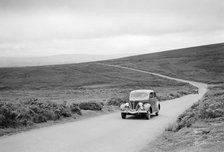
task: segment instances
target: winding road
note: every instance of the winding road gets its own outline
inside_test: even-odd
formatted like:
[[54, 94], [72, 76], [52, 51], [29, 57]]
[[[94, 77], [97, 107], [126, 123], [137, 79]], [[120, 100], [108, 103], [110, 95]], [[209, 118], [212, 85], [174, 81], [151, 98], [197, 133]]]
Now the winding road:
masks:
[[135, 117], [129, 117], [123, 121], [121, 118], [119, 112], [95, 117], [73, 122], [37, 129], [14, 135], [0, 138], [0, 152], [135, 152], [139, 151], [148, 143], [161, 134], [168, 125], [176, 120], [177, 116], [192, 105], [193, 103], [198, 101], [207, 91], [207, 86], [206, 84], [190, 81], [174, 78], [158, 74], [136, 69], [116, 65], [112, 65], [97, 63], [103, 66], [109, 66], [148, 74], [179, 81], [189, 83], [199, 88], [199, 94], [192, 94], [176, 99], [160, 103], [162, 108], [158, 117], [153, 117], [149, 120], [139, 119], [135, 119]]

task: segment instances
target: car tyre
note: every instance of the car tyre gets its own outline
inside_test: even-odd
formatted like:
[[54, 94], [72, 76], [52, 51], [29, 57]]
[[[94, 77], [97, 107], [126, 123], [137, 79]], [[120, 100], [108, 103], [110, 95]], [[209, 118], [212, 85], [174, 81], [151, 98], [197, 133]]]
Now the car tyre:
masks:
[[126, 119], [126, 113], [121, 113], [121, 115], [122, 119]]
[[158, 111], [156, 111], [155, 115], [158, 116], [159, 115], [159, 111], [161, 107], [160, 108], [160, 103], [158, 106]]
[[149, 120], [151, 117], [151, 112], [149, 110], [146, 115], [146, 119]]

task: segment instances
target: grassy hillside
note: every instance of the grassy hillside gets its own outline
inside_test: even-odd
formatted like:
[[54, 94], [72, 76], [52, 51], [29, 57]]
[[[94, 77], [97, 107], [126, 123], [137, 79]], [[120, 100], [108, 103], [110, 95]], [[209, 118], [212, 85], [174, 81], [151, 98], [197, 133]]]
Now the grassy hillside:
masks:
[[161, 100], [174, 98], [194, 91], [193, 87], [187, 84], [182, 83], [160, 78], [154, 76], [116, 68], [103, 66], [92, 63], [86, 63], [82, 64], [64, 65], [34, 67], [12, 68], [0, 68], [0, 93], [1, 97], [0, 100], [9, 101], [17, 101], [29, 98], [36, 98], [40, 100], [47, 100], [59, 102], [63, 102], [64, 100], [74, 102], [80, 102], [90, 100], [104, 101], [111, 98], [127, 98], [128, 92], [134, 89], [143, 88], [155, 89], [158, 93], [159, 97]]
[[106, 63], [111, 64], [126, 65], [124, 66], [133, 67], [145, 70], [159, 73], [180, 78], [192, 80], [209, 83], [224, 83], [224, 43], [220, 43], [222, 44], [217, 44], [201, 46], [181, 49], [150, 54], [146, 54], [142, 55], [118, 59], [106, 61]]
[[6, 134], [32, 127], [40, 123], [45, 122], [61, 120], [63, 118], [69, 119], [76, 118], [78, 114], [82, 114], [83, 110], [89, 110], [108, 111], [112, 110], [110, 106], [115, 104], [118, 105], [122, 102], [126, 101], [128, 97], [128, 93], [132, 90], [137, 89], [154, 89], [157, 93], [159, 100], [173, 99], [190, 93], [194, 93], [195, 88], [188, 84], [165, 79], [142, 73], [138, 73], [133, 71], [99, 65], [94, 63], [84, 63], [82, 64], [62, 65], [33, 67], [13, 68], [0, 68], [0, 135]]
[[[35, 123], [44, 122], [51, 120], [55, 120], [66, 117], [72, 117], [74, 113], [79, 112], [79, 108], [84, 109], [87, 107], [101, 110], [101, 104], [106, 103], [117, 103], [117, 101], [122, 101], [127, 100], [129, 91], [136, 89], [154, 89], [157, 93], [159, 100], [173, 99], [190, 93], [194, 93], [195, 88], [191, 85], [161, 78], [155, 76], [142, 73], [138, 73], [133, 71], [100, 65], [93, 62], [88, 63], [46, 66], [27, 67], [13, 68], [0, 68], [0, 133], [1, 127], [6, 128], [12, 126], [16, 127], [25, 126]], [[224, 82], [224, 44], [215, 44], [213, 45], [203, 46], [151, 54], [142, 55], [119, 59], [106, 61], [101, 61], [110, 64], [117, 64], [172, 76], [187, 79], [212, 83], [219, 83]], [[97, 109], [96, 105], [100, 106]], [[71, 104], [73, 103], [80, 103], [78, 104]], [[85, 103], [91, 101], [91, 103]]]

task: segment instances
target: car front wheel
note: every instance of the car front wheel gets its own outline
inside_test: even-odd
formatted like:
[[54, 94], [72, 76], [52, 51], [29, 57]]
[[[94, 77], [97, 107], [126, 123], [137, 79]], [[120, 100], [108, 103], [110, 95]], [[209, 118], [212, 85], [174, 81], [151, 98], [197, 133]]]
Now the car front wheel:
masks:
[[151, 112], [149, 110], [146, 115], [146, 119], [149, 120], [151, 117]]
[[126, 119], [126, 114], [125, 113], [121, 113], [121, 115], [122, 119]]

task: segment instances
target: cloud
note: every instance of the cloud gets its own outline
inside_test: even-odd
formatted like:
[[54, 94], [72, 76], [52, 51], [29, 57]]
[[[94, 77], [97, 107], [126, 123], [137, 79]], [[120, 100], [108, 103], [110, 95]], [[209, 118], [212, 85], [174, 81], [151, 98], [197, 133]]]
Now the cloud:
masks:
[[131, 35], [125, 35], [99, 38], [79, 39], [63, 39], [65, 40], [60, 39], [56, 40], [40, 41], [34, 41], [8, 43], [0, 44], [0, 50], [2, 57], [7, 55], [16, 57], [21, 56], [42, 56], [60, 54], [113, 54], [141, 54], [180, 48], [187, 47], [195, 46], [199, 45], [223, 42], [224, 38], [224, 32], [220, 33], [221, 32], [215, 32], [213, 33], [204, 33], [200, 34], [190, 33], [184, 35], [179, 33], [175, 34], [168, 34], [159, 36], [155, 36], [137, 35], [139, 36]]
[[[159, 50], [172, 47], [174, 48], [192, 44], [192, 45], [211, 42], [218, 42], [223, 41], [224, 21], [224, 2], [220, 0], [186, 0], [182, 1], [176, 0], [113, 0], [59, 0], [0, 0], [0, 51], [7, 55], [7, 52], [21, 53], [21, 55], [30, 54], [37, 54], [42, 53], [51, 54], [55, 52], [74, 52], [83, 52], [84, 50], [88, 53], [90, 51], [99, 53], [122, 52], [131, 52], [135, 50], [146, 50], [150, 49]], [[162, 47], [157, 43], [161, 40], [169, 42]], [[187, 40], [191, 42], [184, 42]]]

